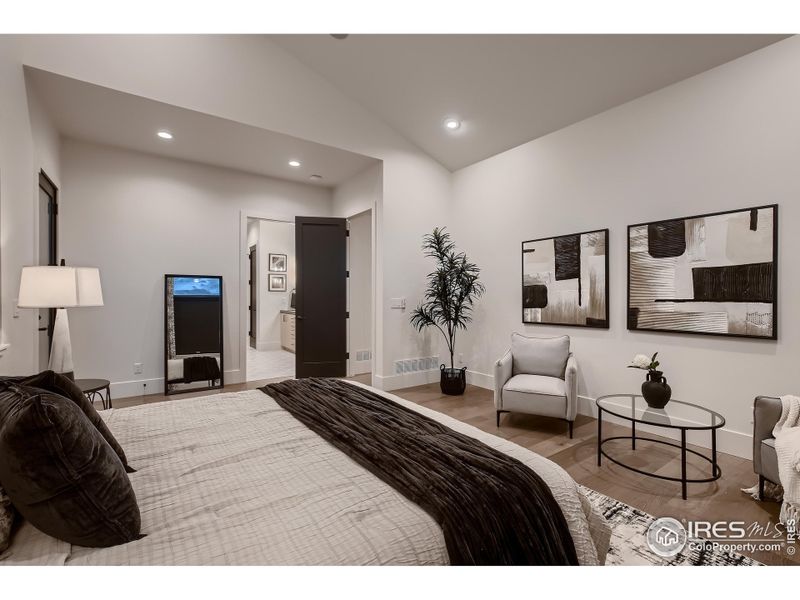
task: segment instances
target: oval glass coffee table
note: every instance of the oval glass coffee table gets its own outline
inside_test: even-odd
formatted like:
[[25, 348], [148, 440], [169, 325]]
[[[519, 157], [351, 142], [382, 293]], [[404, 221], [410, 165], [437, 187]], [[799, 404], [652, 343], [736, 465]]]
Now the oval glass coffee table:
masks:
[[[708, 483], [718, 480], [721, 476], [721, 469], [717, 463], [716, 431], [725, 425], [725, 418], [718, 413], [697, 405], [672, 399], [662, 410], [649, 407], [641, 395], [631, 394], [613, 394], [600, 397], [595, 401], [598, 409], [597, 456], [597, 464], [601, 467], [601, 458], [605, 457], [621, 467], [647, 476], [681, 483], [683, 500], [687, 499], [687, 484], [692, 483]], [[648, 441], [680, 449], [681, 455], [681, 477], [666, 476], [643, 470], [627, 464], [609, 454], [604, 448], [605, 443], [619, 439], [630, 440], [632, 449], [636, 450], [636, 440]], [[615, 436], [602, 439], [603, 413], [631, 422], [631, 436]], [[636, 423], [653, 427], [680, 431], [680, 444], [665, 440], [636, 435]], [[711, 436], [711, 456], [687, 448], [687, 431], [709, 431]], [[687, 478], [687, 452], [696, 455], [711, 464], [711, 476], [704, 478]]]

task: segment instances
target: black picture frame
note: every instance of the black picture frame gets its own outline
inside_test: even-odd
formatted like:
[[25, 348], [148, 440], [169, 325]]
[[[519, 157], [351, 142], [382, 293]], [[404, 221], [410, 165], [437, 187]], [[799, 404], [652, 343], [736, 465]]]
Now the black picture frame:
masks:
[[[287, 275], [280, 273], [268, 273], [268, 292], [287, 292]], [[283, 282], [278, 285], [277, 282]]]
[[[633, 224], [627, 226], [627, 316], [626, 321], [628, 331], [639, 331], [651, 333], [659, 333], [697, 335], [746, 339], [753, 340], [765, 340], [774, 341], [778, 339], [779, 318], [778, 301], [778, 279], [779, 229], [778, 225], [779, 213], [779, 204], [768, 204], [751, 207], [742, 208], [695, 215]], [[662, 224], [677, 221], [682, 221], [757, 211], [762, 210], [773, 210], [772, 254], [772, 333], [768, 336], [734, 333], [711, 332], [647, 327], [632, 326], [631, 285], [631, 229], [639, 227]]]
[[[269, 253], [268, 256], [269, 272], [284, 273], [288, 273], [288, 258], [286, 254], [273, 253]], [[278, 259], [283, 259], [283, 268], [273, 268], [273, 258]]]
[[[169, 273], [164, 275], [164, 359], [163, 363], [164, 373], [164, 395], [171, 395], [183, 393], [216, 390], [224, 388], [224, 294], [223, 276], [217, 275], [176, 274]], [[203, 387], [193, 387], [181, 389], [171, 389], [168, 379], [169, 341], [169, 312], [168, 305], [169, 283], [170, 278], [219, 279], [220, 300], [219, 325], [219, 362], [220, 374], [219, 385], [214, 385]]]
[[[576, 327], [590, 329], [610, 329], [610, 248], [609, 244], [610, 238], [610, 232], [608, 228], [583, 231], [577, 233], [545, 237], [521, 241], [520, 249], [521, 271], [521, 294], [520, 298], [521, 308], [521, 320], [523, 325], [534, 325]], [[525, 320], [525, 308], [524, 304], [525, 292], [524, 280], [525, 274], [525, 245], [527, 244], [552, 240], [568, 238], [601, 232], [605, 238], [605, 287], [604, 291], [605, 297], [605, 316], [601, 324], [588, 324], [561, 322], [542, 322]]]

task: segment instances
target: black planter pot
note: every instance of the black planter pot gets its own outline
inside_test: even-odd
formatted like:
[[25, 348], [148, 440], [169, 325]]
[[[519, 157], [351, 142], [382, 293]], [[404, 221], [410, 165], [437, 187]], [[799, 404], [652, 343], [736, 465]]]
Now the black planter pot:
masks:
[[642, 385], [642, 395], [650, 408], [660, 409], [664, 408], [671, 398], [671, 387], [667, 384], [667, 380], [661, 371], [649, 371], [646, 380]]
[[466, 366], [460, 369], [448, 368], [443, 364], [440, 367], [440, 385], [442, 393], [449, 395], [462, 395], [466, 387]]

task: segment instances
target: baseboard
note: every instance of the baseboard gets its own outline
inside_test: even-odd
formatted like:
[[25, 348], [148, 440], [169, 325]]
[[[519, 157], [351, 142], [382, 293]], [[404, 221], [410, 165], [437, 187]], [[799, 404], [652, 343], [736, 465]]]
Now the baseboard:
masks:
[[111, 382], [111, 388], [112, 404], [114, 399], [118, 399], [134, 397], [146, 395], [164, 394], [164, 378], [155, 378], [153, 379], [146, 379], [116, 382]]
[[[111, 384], [111, 388], [112, 404], [114, 399], [120, 399], [147, 395], [164, 394], [164, 378], [151, 378], [147, 379], [113, 382]], [[241, 369], [225, 370], [225, 384], [231, 384], [242, 383], [243, 381]]]
[[261, 351], [266, 351], [279, 350], [281, 349], [281, 345], [280, 341], [268, 341], [264, 342], [256, 342], [256, 350]]
[[388, 376], [373, 375], [373, 385], [379, 389], [389, 391], [433, 383], [439, 381], [440, 375], [439, 369], [430, 369], [432, 370], [419, 371]]
[[479, 387], [490, 390], [494, 390], [494, 377], [491, 375], [475, 371], [467, 370], [467, 383]]
[[358, 361], [354, 360], [350, 360], [350, 371], [351, 375], [356, 375], [368, 373], [372, 372], [372, 361], [370, 360]]

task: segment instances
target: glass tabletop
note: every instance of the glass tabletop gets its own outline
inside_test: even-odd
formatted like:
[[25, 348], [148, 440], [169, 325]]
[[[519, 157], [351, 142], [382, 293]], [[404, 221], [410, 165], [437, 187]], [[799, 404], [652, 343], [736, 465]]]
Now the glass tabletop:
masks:
[[716, 429], [724, 426], [725, 420], [723, 416], [716, 412], [695, 404], [672, 399], [664, 408], [658, 409], [649, 407], [641, 395], [631, 394], [612, 394], [600, 397], [596, 401], [597, 406], [607, 413], [623, 419], [650, 425], [680, 429]]

